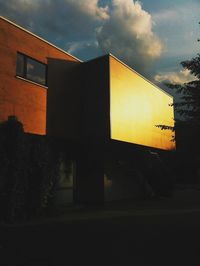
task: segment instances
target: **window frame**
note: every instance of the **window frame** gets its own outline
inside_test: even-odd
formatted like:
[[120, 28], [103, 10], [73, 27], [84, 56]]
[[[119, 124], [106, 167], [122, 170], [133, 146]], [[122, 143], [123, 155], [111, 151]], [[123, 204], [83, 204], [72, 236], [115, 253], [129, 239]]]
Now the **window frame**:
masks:
[[[34, 83], [38, 85], [46, 87], [48, 86], [47, 82], [47, 78], [48, 68], [47, 64], [44, 63], [32, 57], [18, 51], [17, 50], [16, 63], [16, 77], [18, 77]], [[26, 59], [30, 59], [37, 63], [38, 63], [44, 66], [45, 68], [45, 82], [44, 84], [37, 81], [33, 79], [27, 77], [27, 64], [28, 60]], [[23, 58], [23, 74], [21, 75], [17, 73], [17, 65], [18, 55], [22, 56]]]

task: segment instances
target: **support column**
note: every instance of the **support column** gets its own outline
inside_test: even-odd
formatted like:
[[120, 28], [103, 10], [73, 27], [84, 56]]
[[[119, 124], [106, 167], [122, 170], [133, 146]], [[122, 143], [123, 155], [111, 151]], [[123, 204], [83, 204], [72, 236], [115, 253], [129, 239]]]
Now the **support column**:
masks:
[[103, 148], [101, 144], [96, 142], [86, 144], [82, 144], [77, 161], [77, 167], [75, 180], [74, 185], [74, 201], [78, 203], [99, 204], [104, 202], [104, 167]]

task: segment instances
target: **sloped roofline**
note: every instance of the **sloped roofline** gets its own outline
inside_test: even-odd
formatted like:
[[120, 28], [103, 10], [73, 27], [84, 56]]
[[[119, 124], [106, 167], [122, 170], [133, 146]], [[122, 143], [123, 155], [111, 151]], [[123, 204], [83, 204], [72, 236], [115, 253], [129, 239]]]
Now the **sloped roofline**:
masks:
[[84, 62], [83, 61], [76, 57], [70, 54], [64, 50], [51, 43], [50, 42], [35, 34], [28, 30], [17, 24], [2, 16], [0, 16], [0, 20], [1, 19], [7, 22], [23, 31], [31, 35], [44, 42], [60, 51], [77, 60], [80, 62]]
[[138, 75], [152, 85], [167, 95], [173, 99], [173, 96], [171, 95], [167, 92], [161, 88], [159, 87], [155, 84], [146, 78], [142, 75], [126, 64], [115, 56], [113, 54], [109, 53], [108, 52], [108, 56], [111, 56], [112, 57], [120, 63], [126, 67], [130, 70]]
[[[70, 54], [64, 50], [51, 43], [50, 42], [35, 34], [13, 22], [6, 18], [2, 16], [0, 16], [0, 20], [1, 19], [5, 21], [6, 21], [12, 25], [18, 28], [44, 42], [51, 46], [73, 58], [80, 62], [83, 62], [83, 61], [76, 57]], [[130, 70], [138, 75], [149, 83], [151, 84], [158, 89], [173, 99], [173, 96], [168, 93], [164, 90], [156, 85], [152, 82], [139, 73], [129, 66], [115, 56], [111, 53], [109, 53], [104, 55], [103, 55], [89, 60], [84, 62], [89, 62], [90, 61], [95, 60], [102, 57], [109, 56], [113, 57], [113, 58], [126, 67]]]
[[104, 57], [111, 57], [113, 58], [121, 64], [123, 65], [131, 71], [135, 73], [143, 79], [152, 85], [156, 88], [163, 92], [164, 93], [168, 96], [172, 98], [173, 100], [173, 96], [171, 95], [167, 92], [161, 88], [159, 87], [155, 84], [146, 78], [141, 74], [139, 73], [135, 70], [119, 59], [111, 53], [107, 53], [109, 54], [102, 55], [95, 58], [90, 59], [84, 62], [85, 63], [92, 61], [94, 61]]

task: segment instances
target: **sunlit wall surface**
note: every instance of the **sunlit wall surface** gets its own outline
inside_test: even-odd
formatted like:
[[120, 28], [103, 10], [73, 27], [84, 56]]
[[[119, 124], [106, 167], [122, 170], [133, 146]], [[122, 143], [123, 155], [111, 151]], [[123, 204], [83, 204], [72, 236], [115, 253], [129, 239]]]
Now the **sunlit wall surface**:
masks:
[[173, 98], [148, 81], [113, 57], [110, 55], [110, 107], [111, 129], [111, 138], [117, 140], [167, 150], [171, 150], [175, 149], [175, 143], [171, 141], [173, 133], [169, 130], [162, 130], [155, 126], [161, 124], [172, 126], [174, 125], [174, 114], [173, 107], [168, 106], [173, 102]]

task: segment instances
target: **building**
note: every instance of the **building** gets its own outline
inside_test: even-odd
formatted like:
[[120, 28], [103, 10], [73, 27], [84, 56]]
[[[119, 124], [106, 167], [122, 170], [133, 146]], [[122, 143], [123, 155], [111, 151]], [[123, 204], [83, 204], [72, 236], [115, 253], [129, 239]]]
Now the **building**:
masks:
[[0, 71], [0, 121], [6, 120], [8, 116], [13, 115], [17, 117], [23, 124], [26, 132], [43, 135], [46, 135], [46, 124], [47, 84], [47, 62], [48, 58], [54, 58], [66, 60], [74, 62], [79, 62], [81, 61], [37, 36], [2, 17], [0, 17], [0, 56], [1, 60]]
[[[45, 135], [67, 142], [73, 142], [77, 147], [75, 156], [76, 164], [76, 172], [74, 188], [75, 194], [74, 199], [83, 202], [103, 202], [107, 185], [112, 194], [112, 179], [109, 175], [109, 169], [119, 167], [117, 166], [111, 167], [114, 158], [122, 165], [128, 161], [123, 158], [134, 156], [136, 150], [144, 148], [169, 151], [175, 149], [175, 143], [171, 142], [172, 132], [168, 131], [162, 131], [155, 125], [164, 124], [174, 126], [174, 119], [173, 107], [169, 106], [173, 102], [173, 98], [165, 92], [147, 80], [135, 71], [110, 54], [86, 62], [82, 62], [64, 51], [13, 23], [1, 17], [0, 22], [0, 55], [3, 63], [0, 68], [0, 121], [6, 120], [8, 116], [14, 115], [23, 123], [25, 132], [34, 134]], [[125, 182], [127, 186], [131, 187], [130, 183]]]
[[[124, 168], [131, 168], [131, 162], [127, 163], [131, 158], [137, 157], [133, 160], [138, 160], [138, 167], [142, 160], [138, 158], [144, 156], [138, 154], [137, 147], [140, 151], [149, 149], [169, 151], [175, 149], [175, 142], [171, 142], [172, 136], [172, 131], [163, 131], [155, 125], [163, 124], [173, 126], [174, 122], [173, 108], [169, 106], [173, 101], [172, 97], [137, 73], [112, 55], [107, 55], [82, 63], [73, 63], [61, 60], [50, 59], [48, 62], [49, 78], [49, 84], [47, 114], [47, 135], [61, 139], [70, 140], [75, 143], [79, 143], [80, 150], [78, 150], [76, 181], [76, 189], [81, 191], [76, 193], [84, 201], [89, 201], [92, 197], [94, 201], [101, 199], [105, 196], [112, 199], [117, 198], [117, 194], [123, 197], [135, 193], [130, 189], [136, 187], [130, 173], [127, 173], [127, 177], [123, 179], [123, 175]], [[114, 183], [109, 187], [105, 187], [106, 181]], [[103, 176], [108, 177], [108, 180], [104, 181]], [[123, 188], [125, 192], [121, 192], [119, 188]]]
[[173, 103], [173, 98], [168, 94], [143, 77], [111, 54], [109, 54], [86, 62], [78, 63], [54, 59], [49, 59], [48, 63], [49, 73], [49, 85], [47, 115], [47, 133], [58, 138], [79, 140], [81, 138], [110, 140], [109, 139], [165, 150], [171, 150], [175, 149], [175, 143], [171, 141], [172, 136], [172, 132], [168, 131], [161, 131], [156, 125], [165, 125], [174, 126], [174, 119], [173, 107], [169, 106]]

